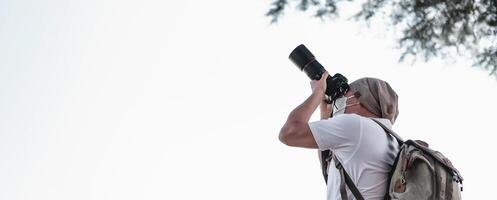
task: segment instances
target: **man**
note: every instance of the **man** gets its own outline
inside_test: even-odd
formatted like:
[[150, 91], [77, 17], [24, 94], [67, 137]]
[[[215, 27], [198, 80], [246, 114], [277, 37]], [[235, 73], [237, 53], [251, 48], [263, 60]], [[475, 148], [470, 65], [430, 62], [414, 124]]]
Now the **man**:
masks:
[[[331, 150], [340, 162], [364, 198], [368, 200], [373, 199], [383, 199], [388, 187], [388, 176], [398, 151], [398, 145], [395, 139], [387, 134], [379, 125], [370, 118], [375, 118], [390, 129], [398, 114], [397, 95], [385, 81], [373, 78], [362, 78], [350, 84], [350, 90], [342, 97], [338, 99], [332, 104], [326, 104], [323, 100], [325, 95], [327, 71], [319, 80], [311, 81], [312, 94], [300, 105], [291, 112], [279, 135], [280, 141], [289, 146], [319, 149], [318, 151]], [[328, 169], [327, 192], [327, 200], [333, 200], [341, 199], [340, 190], [340, 174], [332, 161]], [[321, 120], [309, 123], [309, 119], [319, 105], [321, 112]], [[347, 189], [348, 199], [355, 199], [351, 192]]]

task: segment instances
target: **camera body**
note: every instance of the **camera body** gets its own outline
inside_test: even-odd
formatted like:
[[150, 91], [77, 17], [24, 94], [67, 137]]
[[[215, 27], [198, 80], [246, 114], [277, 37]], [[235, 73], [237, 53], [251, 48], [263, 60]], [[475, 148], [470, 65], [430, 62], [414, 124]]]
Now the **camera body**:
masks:
[[[313, 80], [319, 80], [323, 74], [326, 70], [316, 59], [314, 55], [302, 44], [298, 46], [290, 53], [289, 58], [300, 70], [305, 72], [308, 77]], [[333, 76], [328, 76], [326, 80], [327, 84], [327, 87], [325, 92], [326, 96], [326, 103], [330, 104], [338, 98], [344, 95], [349, 89], [348, 81], [346, 77], [338, 73]]]

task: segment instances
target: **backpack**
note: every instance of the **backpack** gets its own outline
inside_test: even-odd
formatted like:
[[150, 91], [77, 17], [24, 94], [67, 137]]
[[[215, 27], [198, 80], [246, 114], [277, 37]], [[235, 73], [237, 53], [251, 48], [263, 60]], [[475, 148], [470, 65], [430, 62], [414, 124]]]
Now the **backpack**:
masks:
[[[462, 183], [463, 179], [459, 172], [445, 156], [439, 152], [429, 148], [426, 142], [419, 140], [408, 140], [404, 142], [398, 135], [380, 122], [375, 119], [370, 118], [384, 129], [386, 133], [394, 137], [397, 141], [400, 147], [396, 158], [389, 175], [389, 183], [384, 200], [418, 200], [425, 199], [448, 200], [461, 200]], [[327, 183], [327, 170], [331, 160], [334, 160], [335, 166], [340, 173], [341, 178], [340, 189], [342, 200], [348, 200], [346, 189], [346, 185], [357, 200], [365, 200], [350, 177], [344, 169], [341, 163], [330, 150], [322, 151], [322, 173]]]

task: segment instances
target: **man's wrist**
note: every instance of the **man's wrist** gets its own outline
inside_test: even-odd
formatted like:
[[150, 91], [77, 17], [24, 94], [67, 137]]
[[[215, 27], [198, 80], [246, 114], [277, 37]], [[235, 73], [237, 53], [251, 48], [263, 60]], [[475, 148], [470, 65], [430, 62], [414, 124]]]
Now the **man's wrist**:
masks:
[[325, 90], [323, 89], [315, 89], [311, 92], [314, 94], [318, 95], [322, 95], [323, 96], [323, 100], [325, 95]]
[[325, 94], [325, 90], [321, 90], [317, 89], [318, 90], [313, 90], [312, 95], [315, 96], [319, 97], [321, 103], [326, 103], [327, 101], [326, 95]]
[[324, 90], [317, 90], [313, 91], [311, 95], [314, 103], [312, 103], [316, 105], [316, 109], [320, 105], [324, 103], [325, 103], [325, 99], [326, 95], [325, 96]]

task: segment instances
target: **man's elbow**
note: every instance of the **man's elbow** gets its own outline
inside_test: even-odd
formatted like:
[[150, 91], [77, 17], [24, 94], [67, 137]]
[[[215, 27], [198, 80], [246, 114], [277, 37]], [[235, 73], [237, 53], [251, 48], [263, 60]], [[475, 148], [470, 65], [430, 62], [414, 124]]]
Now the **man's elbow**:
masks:
[[279, 134], [279, 138], [280, 142], [281, 142], [286, 145], [288, 145], [288, 143], [290, 135], [290, 131], [288, 127], [284, 126], [285, 127], [282, 127]]
[[279, 140], [284, 144], [289, 146], [293, 146], [292, 143], [292, 142], [297, 135], [298, 131], [298, 126], [294, 124], [285, 124], [280, 131], [279, 136]]

